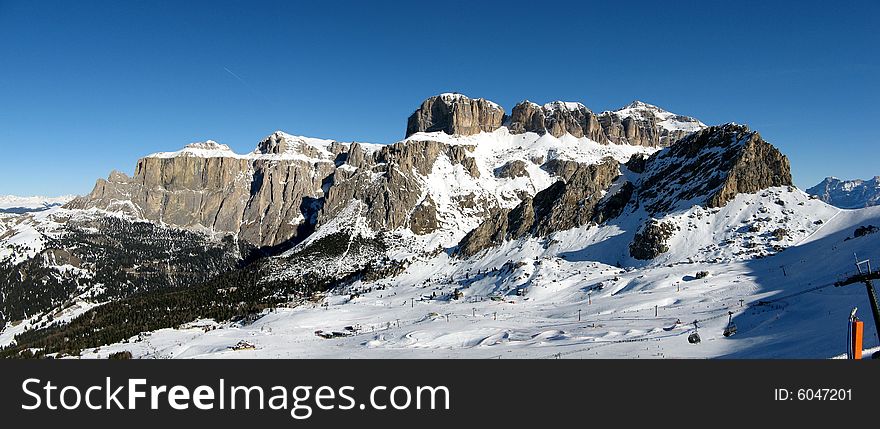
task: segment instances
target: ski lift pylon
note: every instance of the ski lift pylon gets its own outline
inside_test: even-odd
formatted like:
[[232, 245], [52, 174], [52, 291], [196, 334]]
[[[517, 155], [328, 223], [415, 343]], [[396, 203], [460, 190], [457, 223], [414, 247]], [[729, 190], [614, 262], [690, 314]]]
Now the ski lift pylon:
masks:
[[688, 338], [688, 342], [692, 344], [697, 344], [701, 342], [701, 339], [698, 332], [698, 327], [696, 319], [693, 323], [694, 327], [694, 332], [689, 335]]
[[737, 332], [737, 328], [736, 324], [733, 323], [732, 318], [733, 313], [734, 312], [730, 311], [728, 312], [729, 316], [729, 320], [727, 326], [723, 329], [723, 334], [725, 337], [729, 337], [733, 335]]

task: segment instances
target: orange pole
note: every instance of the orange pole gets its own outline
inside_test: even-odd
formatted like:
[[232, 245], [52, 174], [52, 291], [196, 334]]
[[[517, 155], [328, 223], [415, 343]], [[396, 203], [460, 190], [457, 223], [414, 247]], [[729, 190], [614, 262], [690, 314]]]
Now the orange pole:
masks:
[[857, 320], [852, 323], [852, 353], [853, 359], [862, 359], [863, 340], [864, 322]]

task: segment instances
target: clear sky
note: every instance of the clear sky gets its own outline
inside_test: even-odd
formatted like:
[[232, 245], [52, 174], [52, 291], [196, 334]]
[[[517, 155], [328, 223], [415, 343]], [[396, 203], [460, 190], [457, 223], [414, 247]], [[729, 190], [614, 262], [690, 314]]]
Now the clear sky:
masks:
[[176, 150], [190, 142], [214, 139], [241, 153], [252, 151], [259, 139], [278, 129], [297, 135], [385, 143], [402, 139], [408, 115], [428, 96], [449, 91], [490, 99], [510, 110], [517, 101], [580, 101], [595, 111], [614, 109], [638, 99], [714, 124], [729, 122], [747, 123], [790, 157], [796, 184], [807, 188], [829, 175], [847, 178], [880, 176], [878, 157], [880, 2], [686, 1], [530, 1], [354, 2], [40, 1], [0, 1], [0, 194], [61, 194], [90, 192], [95, 179], [117, 169], [131, 174], [137, 158], [153, 152]]

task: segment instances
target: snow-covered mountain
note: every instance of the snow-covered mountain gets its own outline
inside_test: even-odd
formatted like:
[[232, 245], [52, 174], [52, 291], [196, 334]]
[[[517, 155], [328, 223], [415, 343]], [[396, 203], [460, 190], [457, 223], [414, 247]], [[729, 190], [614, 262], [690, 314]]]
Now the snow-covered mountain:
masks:
[[0, 195], [0, 213], [7, 213], [18, 214], [46, 210], [52, 207], [63, 205], [76, 197], [71, 195], [56, 197], [32, 196], [24, 197], [12, 195]]
[[[409, 118], [404, 140], [385, 145], [316, 139], [276, 132], [263, 139], [252, 153], [240, 154], [211, 140], [140, 159], [132, 177], [114, 172], [89, 194], [60, 207], [0, 223], [0, 312], [7, 327], [0, 335], [8, 353], [67, 353], [99, 358], [124, 349], [139, 357], [446, 357], [683, 357], [834, 356], [841, 353], [837, 326], [853, 307], [868, 308], [859, 290], [818, 288], [851, 270], [852, 253], [876, 258], [880, 213], [875, 209], [841, 211], [794, 188], [788, 159], [752, 129], [735, 123], [715, 126], [641, 102], [598, 114], [577, 102], [519, 103], [508, 116], [499, 104], [458, 94], [444, 94], [427, 99]], [[734, 338], [720, 335], [729, 318], [741, 327]], [[685, 338], [698, 328], [705, 341], [694, 347]], [[250, 352], [230, 349], [241, 340], [255, 346]], [[212, 318], [209, 325], [190, 322]]]
[[814, 187], [807, 189], [808, 193], [815, 196], [828, 203], [840, 208], [852, 209], [880, 205], [880, 176], [876, 176], [868, 180], [854, 179], [856, 180], [843, 180], [833, 177], [828, 177]]

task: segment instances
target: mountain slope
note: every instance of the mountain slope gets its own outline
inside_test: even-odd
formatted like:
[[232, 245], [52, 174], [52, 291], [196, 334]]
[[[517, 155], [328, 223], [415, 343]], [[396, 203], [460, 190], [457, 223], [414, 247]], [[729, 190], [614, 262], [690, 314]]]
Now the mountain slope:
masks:
[[[389, 279], [359, 280], [329, 292], [316, 302], [264, 311], [255, 322], [221, 324], [225, 329], [206, 330], [194, 326], [159, 330], [130, 342], [84, 350], [83, 357], [103, 357], [123, 349], [145, 358], [305, 358], [349, 356], [370, 358], [559, 358], [644, 358], [765, 357], [826, 358], [842, 354], [845, 346], [841, 329], [853, 306], [868, 309], [863, 287], [830, 287], [839, 276], [853, 270], [852, 253], [877, 259], [880, 233], [852, 239], [854, 225], [880, 223], [878, 210], [841, 211], [786, 188], [772, 188], [761, 194], [740, 195], [719, 210], [698, 208], [671, 221], [683, 231], [698, 229], [679, 236], [667, 259], [641, 267], [603, 263], [593, 257], [611, 248], [620, 225], [582, 227], [556, 234], [554, 243], [532, 238], [507, 242], [496, 251], [471, 259], [450, 258], [446, 253], [415, 260], [399, 274]], [[791, 246], [774, 257], [744, 258], [736, 253], [753, 249], [740, 242], [705, 250], [702, 245], [682, 245], [696, 238], [712, 244], [714, 235], [730, 234], [758, 217], [761, 226], [754, 239], [765, 240], [764, 234], [791, 215], [793, 209], [805, 218], [794, 225], [805, 230], [785, 239]], [[879, 346], [870, 317], [866, 317], [866, 347]], [[721, 334], [731, 311], [739, 333], [729, 338]], [[697, 319], [702, 344], [687, 343]], [[255, 345], [255, 350], [235, 351], [229, 347], [243, 340]], [[316, 336], [315, 331], [340, 333], [330, 340]], [[826, 288], [800, 294], [823, 284]], [[772, 202], [777, 199], [785, 201], [785, 207]]]

